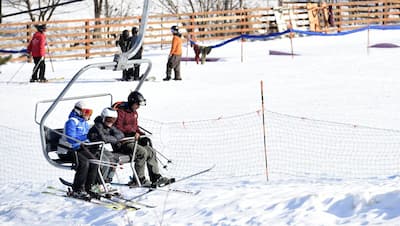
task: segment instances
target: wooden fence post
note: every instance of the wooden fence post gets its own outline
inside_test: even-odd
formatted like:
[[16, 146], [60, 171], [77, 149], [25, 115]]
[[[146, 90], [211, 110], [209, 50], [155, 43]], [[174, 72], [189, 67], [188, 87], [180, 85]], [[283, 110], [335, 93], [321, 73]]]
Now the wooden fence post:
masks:
[[383, 3], [384, 7], [383, 10], [382, 25], [385, 25], [386, 23], [386, 19], [388, 19], [388, 15], [389, 11], [388, 4], [387, 0], [385, 0]]
[[90, 40], [90, 35], [89, 22], [87, 19], [85, 22], [85, 41], [86, 39], [85, 44], [85, 59], [89, 59], [90, 52], [90, 48], [91, 42], [87, 41]]
[[[337, 20], [338, 22], [337, 25], [338, 23], [337, 28], [337, 32], [341, 32], [341, 25], [342, 21], [341, 12], [341, 6], [338, 5], [337, 8], [339, 13], [338, 13], [337, 17], [338, 18]], [[336, 19], [336, 14], [335, 17]]]
[[[26, 25], [27, 31], [27, 38], [26, 42], [28, 45], [31, 39], [32, 34], [31, 31], [31, 25], [29, 24]], [[32, 61], [32, 57], [27, 57], [27, 62], [31, 63]]]

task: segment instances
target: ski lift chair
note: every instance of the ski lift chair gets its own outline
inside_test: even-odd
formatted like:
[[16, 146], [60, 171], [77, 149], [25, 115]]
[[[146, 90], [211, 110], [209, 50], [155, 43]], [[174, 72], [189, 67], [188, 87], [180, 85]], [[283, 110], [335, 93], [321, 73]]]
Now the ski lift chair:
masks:
[[[37, 106], [39, 103], [50, 102], [48, 101], [41, 101], [36, 104], [35, 121], [40, 127], [40, 133], [42, 149], [44, 156], [49, 163], [58, 168], [71, 169], [77, 162], [77, 157], [69, 158], [57, 152], [60, 147], [60, 141], [62, 136], [65, 136], [62, 129], [51, 129], [46, 126], [46, 121], [48, 117], [61, 100], [70, 100], [74, 98], [63, 98], [70, 88], [83, 73], [90, 69], [96, 68], [102, 70], [106, 70], [121, 71], [125, 69], [134, 67], [135, 64], [147, 64], [148, 66], [144, 74], [142, 75], [140, 80], [135, 89], [137, 91], [139, 90], [150, 72], [152, 67], [151, 59], [140, 59], [128, 60], [139, 51], [143, 42], [145, 29], [147, 28], [148, 17], [150, 6], [150, 0], [144, 0], [143, 5], [143, 12], [142, 14], [138, 38], [129, 51], [115, 55], [113, 62], [103, 63], [96, 63], [87, 65], [79, 70], [71, 79], [55, 100], [51, 100], [52, 103], [48, 109], [43, 115], [40, 121], [37, 120]], [[124, 163], [129, 162], [132, 170], [133, 171], [139, 186], [141, 185], [138, 177], [133, 165], [136, 148], [137, 145], [135, 145], [134, 155], [128, 157], [122, 155], [118, 155], [119, 160]], [[101, 149], [101, 152], [104, 148], [104, 142]], [[106, 190], [104, 180], [102, 179], [103, 184]], [[66, 148], [68, 154], [68, 147], [63, 147]], [[137, 144], [136, 139], [134, 144]], [[88, 98], [89, 96], [83, 97]]]
[[[73, 150], [71, 145], [67, 142], [63, 141], [63, 137], [68, 137], [63, 133], [63, 129], [55, 129], [55, 130], [45, 127], [46, 141], [46, 150], [50, 158], [57, 163], [75, 170], [78, 165], [78, 157], [77, 152]], [[128, 155], [120, 153], [112, 152], [112, 153], [117, 160], [118, 165], [129, 163], [132, 171], [139, 186], [141, 185], [134, 166], [134, 157], [136, 153], [137, 142], [136, 142], [134, 137], [130, 138], [124, 138], [127, 140], [131, 140], [135, 142], [135, 147], [134, 151], [132, 155]], [[100, 165], [109, 165], [113, 167], [118, 167], [112, 163], [101, 161], [105, 147], [105, 142], [86, 142], [88, 143], [83, 143], [91, 149], [94, 149], [100, 152], [99, 160], [92, 161], [92, 163]], [[100, 167], [98, 169], [98, 175], [101, 182], [106, 192], [108, 192], [108, 189], [105, 183]]]

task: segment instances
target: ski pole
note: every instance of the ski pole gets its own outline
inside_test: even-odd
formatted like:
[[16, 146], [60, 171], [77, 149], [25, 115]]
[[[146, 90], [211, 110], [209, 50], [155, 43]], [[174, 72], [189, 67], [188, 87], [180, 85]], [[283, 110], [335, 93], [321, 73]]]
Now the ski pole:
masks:
[[50, 52], [50, 50], [47, 44], [47, 50], [51, 65], [52, 69], [52, 72], [54, 72], [54, 68], [51, 55]]
[[7, 82], [7, 84], [10, 83], [19, 72], [26, 63], [26, 60], [18, 69], [13, 75]]
[[156, 152], [166, 160], [167, 160], [167, 163], [171, 163], [173, 162], [169, 159], [159, 151], [155, 149], [154, 149]]
[[33, 74], [37, 73], [39, 69], [39, 67], [42, 61], [44, 61], [44, 57], [41, 57], [41, 58], [38, 63], [34, 66], [32, 76], [31, 76], [32, 78]]
[[158, 156], [156, 156], [156, 158], [160, 165], [163, 165], [161, 166], [165, 169], [167, 169], [167, 165], [166, 165], [162, 162]]
[[140, 129], [149, 134], [152, 135], [152, 133], [144, 128], [140, 126], [139, 127]]

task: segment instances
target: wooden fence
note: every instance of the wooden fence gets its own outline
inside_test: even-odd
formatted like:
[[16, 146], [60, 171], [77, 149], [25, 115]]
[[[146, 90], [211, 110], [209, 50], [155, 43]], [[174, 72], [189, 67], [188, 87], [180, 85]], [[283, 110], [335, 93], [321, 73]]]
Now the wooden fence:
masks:
[[[178, 25], [185, 38], [190, 37], [200, 43], [215, 42], [228, 39], [243, 34], [261, 35], [286, 30], [289, 23], [296, 29], [334, 33], [358, 28], [369, 25], [379, 25], [400, 24], [400, 0], [396, 1], [362, 1], [343, 3], [318, 4], [314, 3], [288, 3], [281, 7], [242, 9], [226, 11], [217, 11], [197, 13], [153, 15], [149, 16], [148, 26], [145, 33], [144, 45], [150, 45], [168, 49], [171, 39], [170, 26]], [[116, 43], [122, 30], [126, 29], [131, 30], [132, 26], [139, 26], [140, 17], [123, 17], [115, 18], [47, 21], [47, 35], [48, 51], [52, 58], [87, 58], [99, 56], [111, 56], [119, 51]], [[23, 23], [16, 23], [0, 24], [0, 50], [18, 50], [25, 49], [31, 37], [35, 31], [33, 21]], [[12, 60], [17, 61], [26, 60], [26, 57], [18, 57], [16, 53]]]

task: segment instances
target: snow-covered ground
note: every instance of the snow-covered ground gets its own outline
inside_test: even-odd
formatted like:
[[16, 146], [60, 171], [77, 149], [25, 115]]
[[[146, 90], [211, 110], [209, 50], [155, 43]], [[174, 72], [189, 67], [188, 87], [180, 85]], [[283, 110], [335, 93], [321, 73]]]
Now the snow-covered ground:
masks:
[[[290, 52], [290, 42], [287, 38], [270, 41], [244, 42], [243, 47], [243, 62], [241, 62], [241, 43], [235, 42], [211, 51], [210, 57], [219, 57], [220, 61], [197, 65], [193, 62], [182, 62], [182, 81], [162, 82], [168, 51], [145, 47], [144, 57], [152, 60], [154, 66], [149, 76], [156, 76], [157, 82], [146, 82], [141, 89], [149, 105], [140, 109], [140, 116], [163, 122], [175, 122], [214, 119], [223, 116], [232, 116], [260, 110], [260, 80], [264, 81], [265, 107], [270, 111], [315, 119], [348, 123], [395, 130], [400, 128], [400, 91], [398, 54], [400, 49], [367, 49], [368, 31], [342, 37], [305, 37], [293, 39], [293, 49], [300, 56], [273, 56], [268, 54], [269, 49]], [[400, 193], [398, 171], [377, 179], [340, 179], [296, 177], [275, 177], [267, 182], [263, 172], [258, 172], [259, 176], [243, 177], [208, 177], [195, 178], [170, 186], [173, 188], [201, 192], [195, 196], [172, 192], [153, 192], [140, 201], [157, 205], [155, 209], [143, 208], [137, 212], [114, 211], [79, 201], [41, 194], [47, 185], [63, 188], [56, 180], [34, 179], [35, 169], [56, 170], [41, 158], [21, 166], [17, 161], [0, 165], [0, 221], [2, 225], [305, 225], [400, 225]], [[35, 105], [37, 101], [55, 98], [79, 69], [90, 63], [112, 61], [111, 57], [88, 60], [54, 61], [54, 73], [48, 60], [46, 77], [64, 79], [53, 83], [41, 84], [19, 83], [29, 80], [33, 64], [8, 63], [1, 68], [0, 87], [1, 135], [7, 138], [0, 138], [2, 160], [10, 162], [8, 157], [13, 156], [14, 145], [21, 146], [18, 150], [24, 150], [25, 141], [38, 140], [38, 127], [34, 122]], [[112, 93], [116, 100], [124, 100], [131, 90], [136, 87], [137, 82], [115, 82], [110, 79], [120, 77], [122, 72], [90, 70], [69, 92], [70, 96], [98, 93]], [[370, 44], [389, 43], [400, 45], [400, 31], [370, 31]], [[31, 138], [9, 137], [4, 133], [11, 130], [17, 134], [33, 134]], [[9, 179], [15, 171], [30, 172], [24, 177]], [[120, 188], [124, 195], [131, 196], [138, 192], [133, 189]], [[219, 161], [232, 161], [229, 159], [216, 159], [217, 165]], [[56, 119], [63, 123], [65, 115]], [[185, 51], [192, 57], [192, 50]], [[235, 150], [223, 150], [235, 154]], [[39, 148], [37, 156], [42, 155]]]

